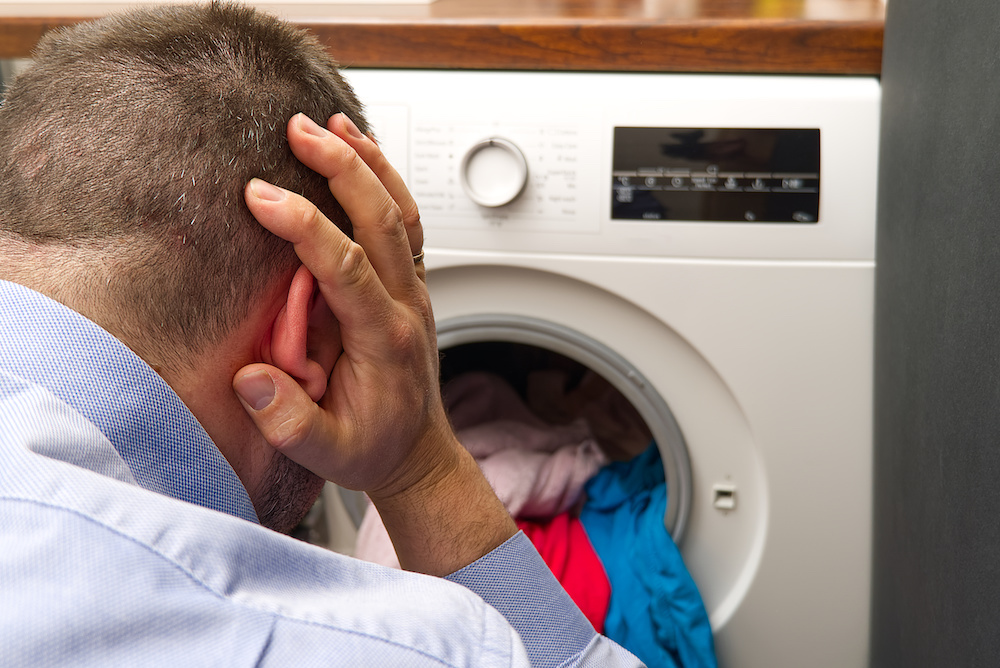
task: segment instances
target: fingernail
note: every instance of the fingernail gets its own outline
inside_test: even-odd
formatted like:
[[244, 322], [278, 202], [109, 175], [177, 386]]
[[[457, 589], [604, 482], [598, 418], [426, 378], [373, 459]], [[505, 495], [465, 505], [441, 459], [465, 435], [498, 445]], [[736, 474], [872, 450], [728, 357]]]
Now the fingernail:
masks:
[[286, 196], [286, 191], [267, 182], [260, 179], [255, 178], [250, 181], [250, 188], [253, 195], [261, 200], [277, 202], [284, 200]]
[[275, 388], [271, 376], [265, 371], [261, 370], [247, 374], [234, 382], [234, 388], [243, 401], [257, 411], [263, 410], [272, 403], [275, 393]]
[[300, 130], [309, 134], [319, 137], [325, 137], [330, 134], [326, 129], [320, 126], [304, 113], [298, 113], [299, 119], [298, 123]]
[[357, 139], [364, 139], [364, 136], [356, 125], [352, 120], [352, 119], [345, 114], [342, 114], [344, 120], [344, 124], [345, 128], [349, 134], [353, 137]]

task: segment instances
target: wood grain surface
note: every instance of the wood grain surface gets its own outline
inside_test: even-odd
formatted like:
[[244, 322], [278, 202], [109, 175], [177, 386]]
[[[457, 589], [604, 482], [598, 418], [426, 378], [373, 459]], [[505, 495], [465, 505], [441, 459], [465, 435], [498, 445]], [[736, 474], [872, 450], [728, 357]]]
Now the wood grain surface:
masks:
[[[314, 32], [344, 66], [367, 67], [693, 72], [738, 72], [848, 74], [876, 74], [880, 71], [884, 7], [881, 0], [520, 0], [505, 3], [492, 0], [440, 0], [426, 5], [259, 4]], [[117, 8], [114, 3], [99, 4], [38, 2], [29, 4], [0, 3], [0, 58], [27, 57], [40, 37], [49, 30], [81, 21]]]

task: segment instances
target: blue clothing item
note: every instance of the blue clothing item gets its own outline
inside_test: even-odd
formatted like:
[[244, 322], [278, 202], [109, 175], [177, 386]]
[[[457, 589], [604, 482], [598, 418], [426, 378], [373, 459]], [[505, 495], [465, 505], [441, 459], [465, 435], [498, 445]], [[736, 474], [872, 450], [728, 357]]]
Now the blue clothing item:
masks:
[[611, 597], [603, 633], [634, 653], [652, 668], [716, 667], [713, 638], [708, 617], [696, 586], [663, 522], [667, 504], [665, 475], [656, 443], [631, 461], [613, 463], [600, 471], [586, 486], [586, 501], [581, 512], [581, 521], [611, 583]]
[[380, 567], [324, 550], [261, 527], [239, 479], [190, 412], [158, 375], [112, 336], [78, 314], [24, 287], [0, 281], [0, 598], [0, 656], [4, 665], [158, 666], [473, 666], [640, 665], [617, 645], [593, 632], [522, 533], [451, 577], [455, 582]]

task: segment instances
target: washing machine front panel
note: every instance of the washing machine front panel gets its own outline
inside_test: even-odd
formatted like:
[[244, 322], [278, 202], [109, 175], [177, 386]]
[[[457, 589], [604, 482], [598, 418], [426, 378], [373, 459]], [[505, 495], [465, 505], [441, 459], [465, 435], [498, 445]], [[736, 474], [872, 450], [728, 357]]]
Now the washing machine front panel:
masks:
[[[700, 588], [716, 632], [717, 651], [723, 667], [824, 666], [830, 668], [866, 666], [871, 516], [871, 341], [879, 88], [875, 79], [484, 72], [352, 71], [347, 74], [367, 107], [384, 151], [403, 174], [420, 205], [426, 233], [428, 283], [439, 323], [496, 316], [542, 321], [597, 341], [633, 365], [674, 415], [690, 460], [690, 505], [680, 547]], [[768, 134], [720, 133], [719, 130], [819, 130], [818, 221], [623, 220], [614, 218], [616, 128], [668, 129], [669, 140], [655, 139], [671, 154], [690, 132], [711, 138], [714, 149], [763, 143]], [[751, 187], [748, 178], [775, 178], [766, 187], [812, 185], [806, 172], [742, 172], [737, 188]], [[723, 160], [696, 165], [685, 176], [689, 185], [697, 179], [722, 178], [722, 169], [736, 169]], [[653, 188], [664, 186], [681, 168], [665, 159], [662, 164], [646, 164]], [[725, 181], [698, 181], [698, 187], [726, 188]], [[655, 149], [643, 163], [658, 163]]]
[[[827, 265], [804, 268], [770, 263], [723, 267], [709, 263], [668, 260], [646, 263], [551, 256], [537, 257], [439, 251], [427, 277], [439, 322], [505, 315], [545, 321], [596, 340], [634, 364], [671, 409], [690, 455], [692, 501], [681, 550], [702, 594], [714, 628], [719, 656], [723, 666], [817, 665], [832, 668], [864, 665], [867, 651], [871, 488], [871, 267]], [[719, 504], [718, 489], [732, 489], [735, 506], [731, 510]], [[641, 296], [633, 286], [653, 280], [662, 290]], [[802, 317], [788, 319], [789, 309]]]
[[[498, 249], [515, 251], [708, 258], [873, 260], [875, 231], [869, 223], [875, 195], [879, 88], [875, 79], [849, 78], [473, 72], [371, 71], [348, 71], [393, 162], [404, 174], [421, 208], [428, 241], [433, 247]], [[694, 148], [742, 146], [742, 161], [725, 155], [692, 162], [686, 169], [667, 156], [657, 162], [654, 151], [637, 164], [658, 191], [671, 190], [671, 169], [685, 191], [704, 189], [726, 199], [728, 177], [733, 177], [732, 197], [746, 196], [758, 180], [762, 191], [781, 197], [795, 186], [820, 189], [818, 221], [794, 223], [614, 219], [612, 212], [621, 181], [615, 175], [616, 129], [641, 128], [651, 133], [649, 142], [657, 142], [656, 133], [737, 133]], [[803, 174], [801, 161], [780, 157], [780, 150], [767, 144], [793, 132], [819, 132], [819, 174]], [[512, 198], [503, 206], [482, 206], [469, 197], [469, 181], [497, 183], [487, 197]], [[746, 135], [754, 132], [772, 133], [770, 139]], [[511, 150], [488, 145], [493, 138]], [[758, 165], [753, 154], [767, 152]]]

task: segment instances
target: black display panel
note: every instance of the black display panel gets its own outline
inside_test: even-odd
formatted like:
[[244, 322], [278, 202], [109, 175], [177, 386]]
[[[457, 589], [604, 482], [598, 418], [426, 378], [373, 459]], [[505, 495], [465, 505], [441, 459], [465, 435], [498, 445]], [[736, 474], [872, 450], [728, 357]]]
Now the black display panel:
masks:
[[810, 224], [818, 222], [820, 187], [820, 131], [815, 129], [678, 128], [616, 127], [614, 132], [612, 220], [643, 220]]

